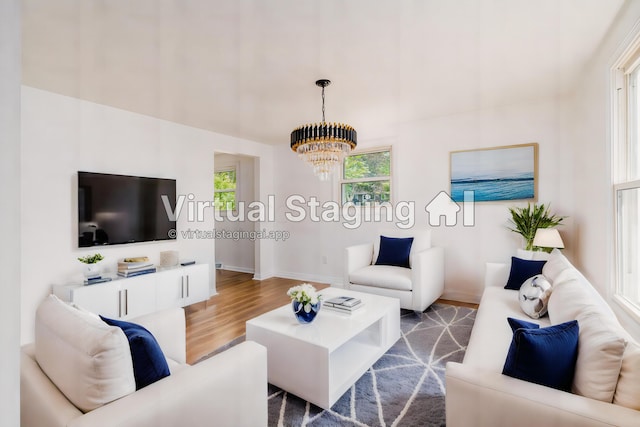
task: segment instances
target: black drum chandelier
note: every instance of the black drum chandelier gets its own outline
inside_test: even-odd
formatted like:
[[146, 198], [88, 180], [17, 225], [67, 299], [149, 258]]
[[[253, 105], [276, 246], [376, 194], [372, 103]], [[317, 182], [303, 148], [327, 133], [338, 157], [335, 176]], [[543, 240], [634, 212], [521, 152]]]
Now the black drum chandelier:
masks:
[[291, 133], [291, 149], [313, 168], [314, 174], [322, 181], [328, 180], [331, 173], [337, 165], [341, 163], [345, 156], [357, 146], [357, 131], [349, 125], [340, 123], [325, 123], [325, 89], [331, 82], [326, 79], [316, 80], [316, 85], [322, 88], [322, 122], [304, 125], [297, 128]]

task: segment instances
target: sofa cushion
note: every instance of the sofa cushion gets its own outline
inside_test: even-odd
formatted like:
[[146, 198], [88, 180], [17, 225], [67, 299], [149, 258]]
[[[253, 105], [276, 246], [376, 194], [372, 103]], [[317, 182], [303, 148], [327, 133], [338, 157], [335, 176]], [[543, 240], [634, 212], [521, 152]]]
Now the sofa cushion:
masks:
[[543, 275], [539, 274], [526, 280], [520, 288], [519, 293], [519, 300], [520, 306], [524, 313], [530, 317], [536, 319], [544, 316], [547, 312], [547, 305], [552, 289], [551, 285]]
[[405, 238], [395, 238], [383, 236], [380, 236], [380, 244], [379, 253], [375, 265], [387, 265], [408, 268], [410, 267], [409, 258], [410, 258], [411, 248], [413, 241], [413, 237]]
[[536, 275], [541, 273], [546, 261], [530, 260], [524, 260], [516, 257], [512, 257], [511, 267], [509, 277], [505, 286], [505, 289], [519, 290], [522, 284], [528, 279]]
[[573, 269], [573, 267], [566, 257], [558, 249], [554, 249], [551, 253], [544, 267], [543, 268], [542, 273], [550, 282], [554, 287], [556, 283], [561, 276], [564, 271], [571, 269]]
[[595, 308], [584, 310], [577, 315], [580, 330], [579, 334], [578, 353], [572, 390], [575, 393], [589, 398], [612, 403], [621, 368], [623, 355], [625, 351], [626, 341], [618, 332], [618, 325]]
[[371, 265], [352, 272], [349, 276], [349, 281], [354, 284], [398, 290], [409, 291], [412, 289], [411, 274], [412, 270], [407, 268], [393, 266], [379, 265]]
[[621, 368], [613, 400], [613, 403], [619, 405], [638, 410], [640, 410], [640, 345], [634, 341], [630, 340], [626, 348], [623, 356]]
[[158, 343], [155, 338], [146, 328], [134, 323], [116, 320], [100, 316], [101, 319], [107, 324], [118, 327], [124, 332], [128, 339], [132, 358], [133, 368], [136, 385], [137, 391], [171, 374], [165, 357]]
[[566, 280], [553, 283], [553, 290], [549, 298], [548, 307], [548, 311], [551, 323], [556, 324], [576, 319], [581, 312], [597, 310], [604, 317], [615, 319], [615, 316], [609, 307], [588, 282], [577, 275], [573, 269], [564, 274]]
[[576, 320], [569, 322], [544, 328], [514, 328], [512, 341], [506, 359], [503, 370], [503, 374], [523, 380], [566, 391], [571, 389], [578, 349], [578, 339], [579, 327]]
[[36, 312], [35, 339], [36, 359], [42, 370], [64, 395], [81, 411], [87, 412], [134, 392], [136, 388], [129, 345], [125, 335], [120, 328], [107, 325], [95, 316], [76, 309], [64, 303], [51, 294], [41, 303]]

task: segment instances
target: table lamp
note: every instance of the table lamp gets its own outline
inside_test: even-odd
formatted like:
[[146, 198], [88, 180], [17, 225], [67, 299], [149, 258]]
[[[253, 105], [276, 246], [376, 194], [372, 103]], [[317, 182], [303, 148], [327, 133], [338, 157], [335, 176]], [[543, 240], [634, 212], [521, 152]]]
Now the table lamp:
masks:
[[536, 232], [533, 243], [533, 246], [545, 248], [564, 248], [564, 244], [558, 230], [554, 228], [542, 228], [536, 230]]

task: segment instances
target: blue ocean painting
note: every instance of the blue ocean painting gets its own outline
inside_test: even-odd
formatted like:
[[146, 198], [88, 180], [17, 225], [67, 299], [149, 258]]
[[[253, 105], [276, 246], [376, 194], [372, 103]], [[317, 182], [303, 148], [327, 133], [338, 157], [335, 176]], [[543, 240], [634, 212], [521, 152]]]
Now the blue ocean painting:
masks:
[[530, 199], [535, 198], [535, 153], [536, 145], [532, 144], [505, 148], [456, 152], [451, 152], [451, 198], [455, 201], [464, 201], [464, 191], [474, 191], [474, 201], [488, 201]]

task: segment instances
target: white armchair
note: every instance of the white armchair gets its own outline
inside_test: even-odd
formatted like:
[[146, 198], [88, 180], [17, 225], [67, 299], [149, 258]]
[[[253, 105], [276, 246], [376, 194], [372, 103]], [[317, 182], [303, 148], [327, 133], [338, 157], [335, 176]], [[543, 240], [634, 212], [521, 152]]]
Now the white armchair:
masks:
[[381, 235], [389, 237], [413, 237], [409, 260], [410, 268], [385, 265], [375, 265], [379, 253], [380, 237], [373, 242], [349, 247], [345, 250], [345, 258], [344, 278], [345, 288], [353, 290], [398, 298], [401, 308], [422, 312], [442, 295], [444, 287], [444, 253], [443, 248], [431, 247], [431, 230], [395, 230], [383, 231]]
[[[186, 365], [186, 338], [184, 309], [176, 308], [151, 314], [132, 320], [148, 329], [156, 338], [167, 360], [171, 375], [141, 389], [127, 394], [94, 409], [80, 408], [70, 399], [95, 402], [109, 391], [121, 391], [119, 384], [128, 381], [123, 377], [115, 377], [122, 367], [132, 369], [131, 358], [119, 358], [123, 351], [130, 355], [129, 343], [121, 331], [114, 332], [95, 315], [69, 307], [53, 302], [45, 314], [35, 320], [43, 332], [35, 337], [37, 342], [23, 345], [21, 355], [21, 425], [25, 427], [108, 427], [231, 426], [266, 426], [268, 410], [267, 391], [267, 353], [264, 347], [254, 342], [245, 342], [192, 366]], [[44, 365], [65, 369], [58, 372], [43, 369], [42, 361], [48, 362]], [[38, 356], [51, 348], [51, 352]]]

